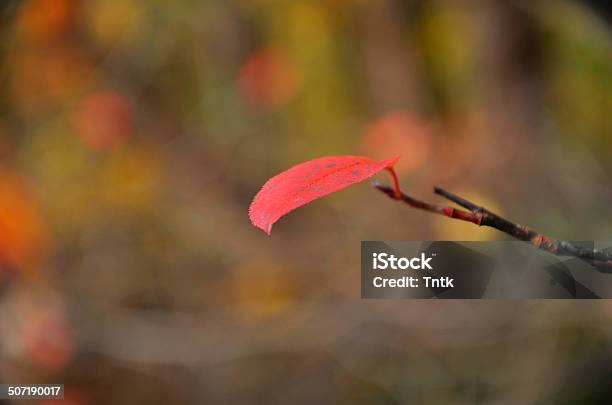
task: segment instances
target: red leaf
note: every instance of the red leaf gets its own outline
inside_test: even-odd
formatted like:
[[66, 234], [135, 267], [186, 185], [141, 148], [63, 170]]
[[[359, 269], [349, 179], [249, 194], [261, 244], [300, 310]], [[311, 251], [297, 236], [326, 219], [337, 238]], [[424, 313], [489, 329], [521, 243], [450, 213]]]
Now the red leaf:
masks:
[[380, 161], [358, 156], [332, 156], [324, 157], [299, 164], [287, 170], [268, 180], [254, 198], [249, 209], [249, 214], [252, 224], [270, 234], [273, 224], [286, 214], [291, 211], [316, 199], [343, 189], [373, 176], [377, 173], [386, 168], [392, 173], [398, 194], [399, 188], [395, 174], [392, 167], [400, 157]]

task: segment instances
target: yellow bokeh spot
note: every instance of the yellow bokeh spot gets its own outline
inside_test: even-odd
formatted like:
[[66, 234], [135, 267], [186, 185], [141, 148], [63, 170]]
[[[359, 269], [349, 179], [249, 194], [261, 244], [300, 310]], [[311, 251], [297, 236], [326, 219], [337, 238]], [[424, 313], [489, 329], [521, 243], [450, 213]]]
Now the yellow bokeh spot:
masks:
[[297, 282], [290, 269], [276, 262], [264, 261], [256, 261], [246, 263], [236, 269], [231, 280], [232, 299], [236, 309], [237, 316], [244, 321], [257, 321], [279, 315], [290, 309], [295, 302], [297, 290]]
[[330, 35], [330, 28], [327, 14], [325, 13], [325, 9], [314, 3], [298, 2], [292, 2], [283, 19], [278, 21], [279, 25], [275, 27], [276, 32], [286, 34], [289, 41], [295, 45], [298, 54], [306, 54], [310, 55], [310, 51], [315, 51], [328, 46], [331, 40]]
[[102, 197], [107, 204], [113, 207], [138, 210], [150, 207], [160, 181], [160, 170], [157, 154], [147, 148], [139, 147], [126, 147], [111, 155], [101, 173]]
[[[499, 231], [489, 227], [475, 225], [475, 224], [441, 216], [435, 216], [432, 222], [432, 226], [435, 239], [440, 240], [469, 241], [486, 241], [506, 238], [504, 234]], [[478, 193], [468, 190], [453, 190], [453, 193], [462, 197], [499, 215], [503, 215], [501, 208], [497, 203], [488, 197]], [[449, 202], [448, 205], [454, 207], [461, 208]]]
[[146, 13], [142, 5], [147, 4], [136, 0], [99, 0], [90, 3], [86, 9], [86, 18], [89, 22], [87, 25], [94, 40], [102, 47], [128, 46], [134, 43], [139, 37], [142, 32], [144, 24], [146, 20]]
[[96, 203], [96, 193], [99, 188], [97, 185], [96, 170], [97, 163], [70, 130], [70, 126], [61, 120], [47, 122], [37, 130], [24, 151], [24, 156], [31, 159], [33, 170], [38, 183], [38, 190], [45, 203], [46, 208], [51, 220], [57, 225], [62, 225], [57, 228], [64, 232], [72, 226], [78, 226], [94, 213], [99, 211], [99, 207]]

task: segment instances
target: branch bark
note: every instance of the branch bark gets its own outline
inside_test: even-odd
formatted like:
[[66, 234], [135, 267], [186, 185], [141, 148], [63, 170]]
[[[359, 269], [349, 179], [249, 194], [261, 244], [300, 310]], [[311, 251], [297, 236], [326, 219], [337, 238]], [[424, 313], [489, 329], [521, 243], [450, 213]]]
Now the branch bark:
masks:
[[434, 193], [447, 199], [466, 209], [464, 210], [421, 201], [403, 192], [398, 193], [396, 189], [387, 185], [375, 182], [372, 186], [395, 200], [402, 201], [411, 207], [424, 210], [458, 220], [474, 223], [479, 226], [486, 226], [494, 228], [519, 240], [527, 242], [537, 248], [559, 256], [576, 257], [589, 263], [602, 272], [612, 273], [612, 252], [600, 249], [590, 249], [565, 240], [558, 240], [539, 233], [523, 225], [517, 224], [463, 198], [438, 187], [434, 187]]

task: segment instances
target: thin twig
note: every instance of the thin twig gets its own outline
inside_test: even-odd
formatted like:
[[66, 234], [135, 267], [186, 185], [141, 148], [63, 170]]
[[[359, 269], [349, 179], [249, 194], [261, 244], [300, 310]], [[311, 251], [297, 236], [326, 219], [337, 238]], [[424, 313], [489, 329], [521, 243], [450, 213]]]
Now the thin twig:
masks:
[[409, 206], [452, 218], [473, 223], [479, 226], [486, 226], [494, 228], [519, 240], [528, 242], [537, 248], [556, 255], [575, 257], [588, 262], [602, 271], [612, 272], [612, 252], [600, 249], [592, 249], [577, 245], [568, 241], [554, 239], [539, 233], [523, 225], [517, 224], [463, 198], [438, 187], [434, 187], [434, 193], [439, 195], [465, 208], [470, 211], [424, 202], [401, 191], [398, 198], [396, 189], [387, 185], [375, 182], [373, 186], [393, 199], [403, 201]]

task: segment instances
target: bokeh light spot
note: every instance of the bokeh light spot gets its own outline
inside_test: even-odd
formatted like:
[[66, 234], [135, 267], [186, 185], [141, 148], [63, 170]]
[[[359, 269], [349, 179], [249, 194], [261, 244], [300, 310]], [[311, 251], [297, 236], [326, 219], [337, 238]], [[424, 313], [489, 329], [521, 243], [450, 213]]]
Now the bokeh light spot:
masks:
[[297, 285], [291, 270], [278, 263], [266, 261], [253, 261], [244, 264], [236, 269], [232, 281], [233, 300], [237, 310], [238, 319], [248, 322], [253, 322], [268, 319], [282, 314], [291, 309], [296, 299]]
[[80, 104], [76, 120], [78, 133], [85, 143], [93, 149], [100, 150], [108, 149], [122, 142], [130, 135], [133, 130], [133, 112], [131, 104], [126, 97], [121, 93], [113, 91], [92, 94], [84, 99]]
[[0, 260], [13, 266], [24, 269], [29, 269], [35, 267], [43, 256], [47, 246], [47, 231], [38, 202], [28, 190], [23, 179], [17, 175], [5, 172], [0, 172]]
[[267, 108], [277, 108], [286, 104], [296, 92], [301, 82], [301, 77], [298, 68], [287, 54], [281, 50], [270, 48], [265, 48], [256, 51], [250, 55], [240, 71], [238, 79], [238, 87], [243, 98], [256, 105]]
[[85, 17], [88, 22], [87, 27], [94, 42], [104, 48], [127, 46], [136, 42], [143, 30], [146, 19], [146, 13], [143, 7], [147, 3], [134, 0], [104, 0], [100, 1], [89, 1], [85, 9]]
[[[464, 241], [484, 241], [509, 238], [497, 230], [486, 226], [478, 226], [472, 223], [460, 221], [440, 216], [434, 216], [432, 224], [435, 240], [441, 240]], [[485, 195], [468, 190], [460, 190], [453, 190], [454, 193], [463, 197], [503, 217], [504, 213], [497, 202]]]
[[68, 31], [72, 26], [74, 20], [77, 2], [74, 0], [31, 0], [24, 2], [19, 12], [18, 21], [18, 29], [26, 38], [38, 41], [49, 40]]
[[431, 126], [413, 113], [404, 111], [388, 113], [370, 124], [361, 140], [360, 148], [363, 154], [380, 159], [398, 154], [401, 158], [394, 167], [397, 173], [409, 173], [421, 167], [429, 158], [431, 151]]

